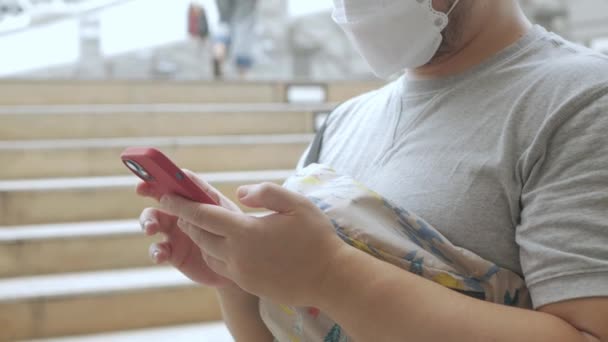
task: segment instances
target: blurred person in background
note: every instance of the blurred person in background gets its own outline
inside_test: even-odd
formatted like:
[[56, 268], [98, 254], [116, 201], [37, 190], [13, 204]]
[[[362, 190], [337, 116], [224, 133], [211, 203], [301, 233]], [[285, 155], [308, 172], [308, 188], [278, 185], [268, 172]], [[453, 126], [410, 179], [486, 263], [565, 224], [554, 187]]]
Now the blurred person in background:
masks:
[[214, 34], [212, 51], [214, 76], [220, 79], [224, 74], [224, 66], [227, 60], [232, 59], [240, 77], [246, 77], [252, 67], [254, 62], [252, 54], [252, 50], [255, 39], [255, 30], [257, 14], [257, 0], [216, 0], [219, 13], [219, 24], [217, 32]]
[[209, 28], [207, 16], [205, 9], [199, 4], [195, 3], [191, 3], [188, 8], [187, 16], [188, 20], [188, 27], [187, 27], [189, 35], [194, 38], [203, 41], [207, 39], [209, 34]]
[[[515, 0], [334, 0], [334, 17], [378, 76], [399, 78], [384, 87], [341, 104], [328, 118], [318, 161], [355, 178], [398, 205], [420, 215], [456, 245], [515, 273], [525, 280], [531, 302], [527, 307], [515, 307], [477, 299], [389, 264], [342, 241], [325, 213], [303, 196], [271, 183], [239, 187], [237, 197], [244, 206], [276, 213], [259, 219], [244, 215], [234, 203], [190, 173], [219, 203], [221, 207], [197, 204], [175, 196], [160, 196], [151, 187], [140, 183], [137, 193], [160, 200], [160, 209], [144, 209], [139, 220], [147, 234], [165, 233], [167, 241], [152, 245], [149, 252], [156, 263], [168, 262], [197, 282], [217, 288], [226, 324], [237, 341], [381, 341], [608, 342], [608, 115], [608, 58], [530, 23]], [[323, 316], [337, 322], [333, 329], [320, 336], [312, 324]], [[280, 310], [270, 312], [264, 309], [281, 303]], [[292, 318], [305, 317], [307, 326]]]
[[187, 15], [187, 32], [194, 41], [197, 50], [198, 58], [206, 58], [208, 55], [208, 47], [209, 27], [207, 13], [204, 7], [197, 3], [191, 3], [188, 8]]

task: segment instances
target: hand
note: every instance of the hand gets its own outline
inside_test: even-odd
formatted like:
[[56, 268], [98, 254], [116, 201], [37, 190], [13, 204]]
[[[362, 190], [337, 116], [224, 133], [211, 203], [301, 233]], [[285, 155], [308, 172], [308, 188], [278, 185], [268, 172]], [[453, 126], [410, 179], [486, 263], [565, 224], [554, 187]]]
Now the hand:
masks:
[[349, 247], [336, 235], [331, 222], [314, 204], [304, 197], [274, 184], [266, 183], [257, 185], [241, 187], [237, 193], [242, 204], [252, 208], [264, 208], [276, 213], [263, 217], [253, 217], [215, 206], [197, 203], [172, 195], [162, 196], [161, 207], [171, 214], [179, 217], [177, 224], [200, 248], [208, 256], [206, 260], [210, 268], [216, 273], [232, 280], [241, 288], [260, 297], [268, 297], [283, 304], [303, 306], [314, 306], [317, 300], [316, 296], [328, 275], [333, 264], [344, 249]]
[[[152, 236], [160, 233], [165, 235], [165, 241], [152, 244], [149, 249], [149, 253], [154, 262], [158, 264], [168, 262], [192, 280], [208, 286], [223, 287], [234, 284], [233, 282], [219, 275], [211, 270], [205, 261], [207, 257], [189, 237], [177, 227], [177, 218], [161, 210], [153, 208], [146, 208], [140, 216], [140, 223], [147, 236]], [[183, 171], [214, 199], [220, 206], [232, 212], [241, 213], [240, 208], [207, 183], [188, 170]], [[137, 193], [142, 196], [154, 198], [159, 201], [162, 194], [158, 193], [154, 187], [147, 183], [142, 182], [137, 185]]]

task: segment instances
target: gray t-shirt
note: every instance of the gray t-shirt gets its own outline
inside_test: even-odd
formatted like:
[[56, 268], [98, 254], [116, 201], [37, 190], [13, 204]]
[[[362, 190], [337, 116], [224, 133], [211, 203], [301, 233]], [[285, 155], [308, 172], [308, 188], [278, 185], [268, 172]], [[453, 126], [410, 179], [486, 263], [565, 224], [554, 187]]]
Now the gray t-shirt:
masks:
[[350, 175], [401, 206], [418, 214], [439, 230], [452, 242], [525, 277], [530, 290], [535, 307], [570, 299], [608, 295], [608, 57], [571, 43], [537, 25], [517, 42], [482, 64], [460, 75], [436, 80], [411, 80], [405, 76], [383, 88], [344, 103], [330, 116], [319, 161], [332, 166], [340, 173]]

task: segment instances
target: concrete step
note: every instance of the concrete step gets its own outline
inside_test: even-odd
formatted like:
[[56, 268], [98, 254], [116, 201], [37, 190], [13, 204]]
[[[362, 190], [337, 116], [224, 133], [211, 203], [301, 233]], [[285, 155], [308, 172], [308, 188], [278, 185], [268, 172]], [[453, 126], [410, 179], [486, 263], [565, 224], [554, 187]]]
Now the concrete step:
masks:
[[249, 134], [293, 134], [312, 133], [314, 129], [314, 119], [316, 115], [329, 112], [334, 108], [334, 104], [303, 104], [297, 105], [276, 103], [278, 104], [169, 104], [120, 105], [0, 106], [0, 140], [72, 139], [127, 137], [190, 136]]
[[301, 102], [301, 98], [294, 98], [293, 92], [316, 95], [306, 100], [310, 102], [324, 100], [330, 102], [342, 102], [354, 96], [381, 86], [383, 82], [373, 81], [287, 82], [258, 81], [248, 82], [195, 82], [173, 81], [106, 81], [42, 80], [11, 80], [0, 82], [0, 105], [38, 104], [42, 105], [65, 104], [96, 104], [189, 103], [258, 103], [281, 102]]
[[314, 136], [307, 134], [294, 135], [227, 136], [156, 138], [129, 138], [70, 140], [6, 141], [0, 141], [0, 179], [30, 179], [35, 178], [103, 176], [131, 174], [118, 158], [125, 148], [132, 146], [153, 146], [162, 150], [180, 166], [203, 172], [281, 169], [293, 168]]
[[235, 342], [226, 326], [223, 322], [210, 323], [186, 325], [119, 332], [102, 334], [56, 338], [29, 340], [20, 342], [165, 342], [169, 341], [174, 342], [191, 342], [195, 341], [202, 342]]
[[153, 266], [148, 256], [148, 245], [158, 239], [145, 236], [142, 232], [138, 220], [126, 220], [124, 221], [113, 221], [10, 227], [0, 228], [0, 278], [18, 277], [38, 275], [142, 267]]
[[216, 321], [221, 320], [221, 313], [213, 289], [198, 286], [172, 268], [147, 268], [116, 271], [17, 278], [0, 281], [0, 340], [5, 341], [75, 335], [79, 335], [163, 326]]
[[272, 82], [184, 82], [142, 81], [98, 81], [46, 80], [40, 81], [17, 80], [0, 82], [0, 104], [16, 105], [21, 104], [104, 104], [127, 103], [199, 103], [203, 102], [224, 103], [243, 103], [282, 102], [285, 97], [284, 84]]
[[[383, 86], [386, 82], [375, 80], [362, 80], [358, 81], [344, 81], [330, 82], [327, 87], [327, 96], [326, 101], [332, 103], [338, 103], [346, 101], [354, 97], [379, 88]], [[293, 85], [287, 90], [293, 89]]]
[[[153, 201], [137, 197], [134, 192], [134, 188], [138, 180], [135, 176], [116, 176], [112, 177], [102, 177], [0, 181], [0, 226], [13, 226], [52, 223], [132, 219], [137, 218], [144, 207], [154, 205]], [[214, 185], [218, 190], [235, 200], [236, 188], [241, 185], [268, 181], [282, 183], [294, 170], [279, 170], [277, 171], [259, 171], [212, 173], [199, 174], [202, 178]]]
[[[163, 238], [159, 237], [148, 237], [143, 234], [138, 220], [124, 220], [122, 221], [109, 221], [39, 225], [0, 228], [0, 278], [18, 277], [38, 275], [143, 267], [153, 266], [148, 256], [148, 248], [150, 243]], [[258, 213], [263, 216], [269, 213]]]

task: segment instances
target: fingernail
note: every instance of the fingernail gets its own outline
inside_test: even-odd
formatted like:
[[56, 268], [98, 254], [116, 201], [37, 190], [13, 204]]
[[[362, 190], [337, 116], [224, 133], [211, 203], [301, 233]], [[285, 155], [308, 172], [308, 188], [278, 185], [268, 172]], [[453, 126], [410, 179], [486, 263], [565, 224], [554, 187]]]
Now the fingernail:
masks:
[[160, 251], [156, 250], [155, 250], [152, 255], [152, 257], [154, 261], [154, 262], [158, 263], [159, 261]]
[[145, 220], [142, 225], [142, 227], [141, 227], [144, 232], [146, 232], [151, 224], [153, 222], [150, 220]]

